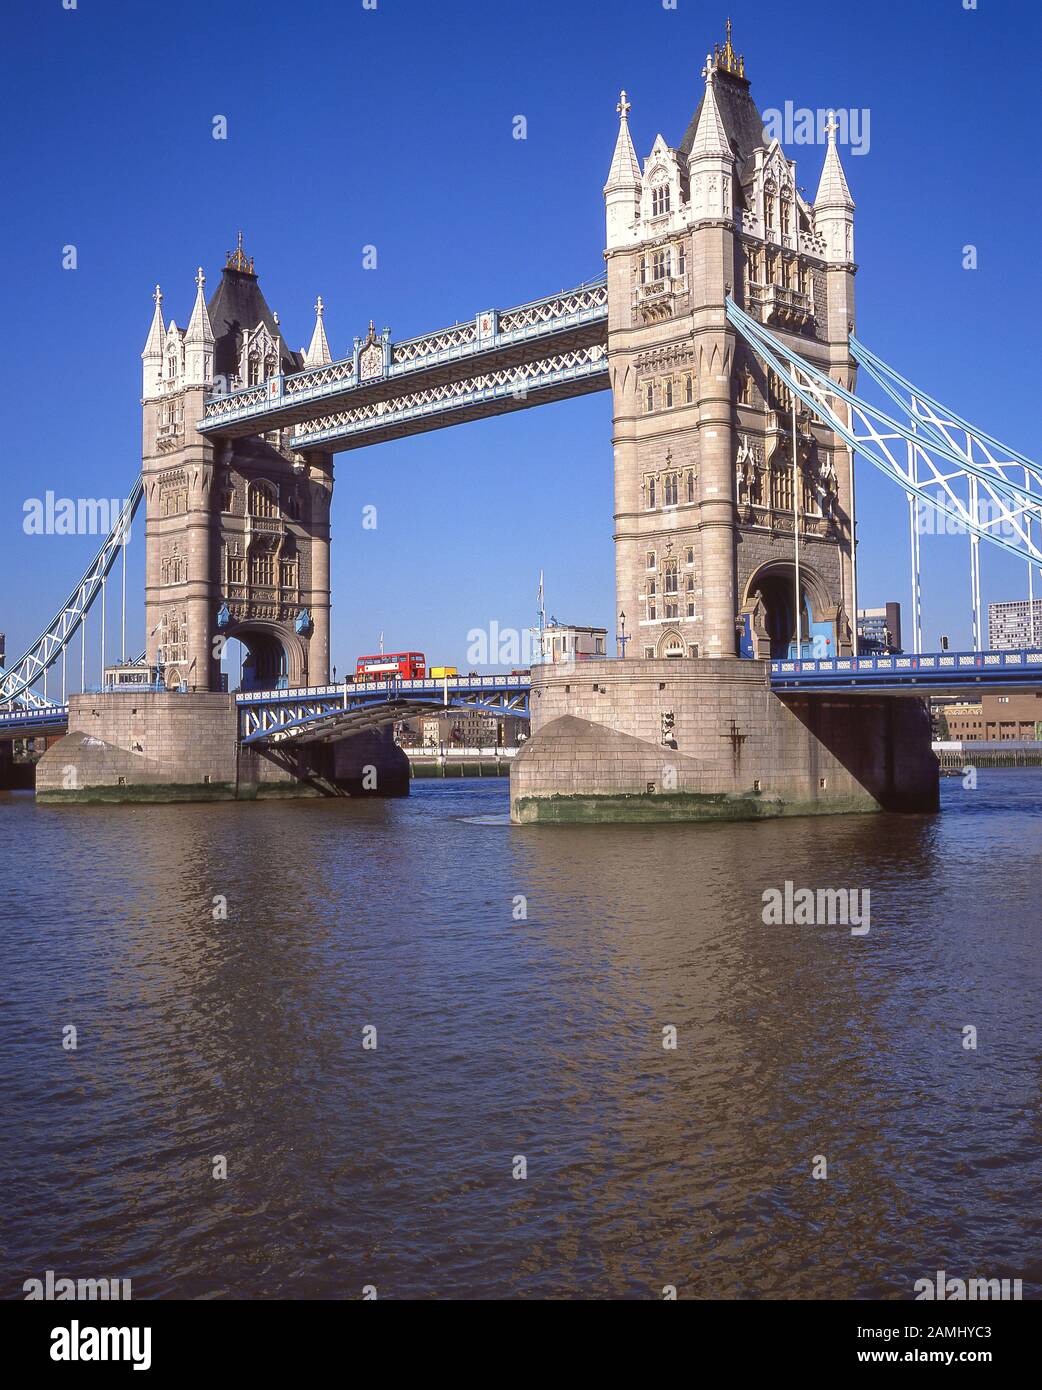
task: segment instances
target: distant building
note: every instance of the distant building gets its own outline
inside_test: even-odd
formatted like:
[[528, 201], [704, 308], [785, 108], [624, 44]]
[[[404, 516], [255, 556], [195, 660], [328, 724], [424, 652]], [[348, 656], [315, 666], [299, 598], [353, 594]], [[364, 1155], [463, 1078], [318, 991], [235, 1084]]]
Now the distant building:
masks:
[[1011, 691], [1007, 693], [983, 693], [980, 702], [958, 702], [945, 705], [942, 711], [946, 722], [948, 739], [959, 742], [978, 741], [1042, 740], [1042, 691]]
[[605, 628], [562, 625], [552, 622], [541, 631], [541, 651], [539, 660], [543, 663], [552, 663], [600, 659], [605, 658], [607, 633]]
[[901, 604], [896, 602], [889, 602], [884, 607], [858, 609], [858, 622], [859, 652], [865, 656], [874, 653], [898, 653], [902, 651], [901, 632]]
[[992, 650], [1025, 648], [1032, 644], [1042, 642], [1042, 599], [1035, 599], [1034, 604], [1034, 639], [1032, 639], [1032, 606], [1027, 600], [990, 603], [988, 609], [989, 633], [989, 646]]
[[500, 715], [457, 707], [434, 715], [406, 721], [397, 729], [396, 736], [399, 746], [432, 748], [453, 747], [518, 747], [528, 735], [528, 721], [513, 715]]

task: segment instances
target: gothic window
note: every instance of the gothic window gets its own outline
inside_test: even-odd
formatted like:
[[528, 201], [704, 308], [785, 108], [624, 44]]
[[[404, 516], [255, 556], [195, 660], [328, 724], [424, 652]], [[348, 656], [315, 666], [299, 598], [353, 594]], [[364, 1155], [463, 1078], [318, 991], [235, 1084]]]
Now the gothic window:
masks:
[[759, 248], [754, 247], [749, 249], [749, 278], [752, 283], [762, 283], [762, 259], [761, 252]]
[[648, 508], [656, 508], [656, 479], [653, 477], [649, 479], [648, 488]]
[[791, 463], [783, 451], [779, 450], [773, 456], [771, 466], [771, 507], [777, 511], [793, 511], [793, 485]]
[[693, 391], [694, 387], [692, 374], [688, 374], [685, 378], [685, 404], [693, 404]]
[[667, 559], [664, 563], [664, 570], [663, 591], [665, 595], [676, 595], [678, 588], [678, 563], [676, 559]]
[[[688, 618], [694, 618], [695, 614], [695, 606], [693, 600], [688, 599], [686, 606], [686, 614]], [[692, 648], [692, 656], [696, 651]]]
[[248, 358], [247, 367], [247, 386], [253, 386], [259, 384], [261, 366], [259, 354], [251, 353]]
[[686, 565], [694, 565], [694, 552], [693, 548], [689, 547], [686, 553]]
[[676, 619], [678, 616], [678, 603], [675, 596], [672, 598], [664, 598], [664, 617], [667, 619]]
[[264, 366], [264, 374], [265, 380], [269, 379], [277, 375], [277, 361], [274, 355], [269, 355], [265, 357]]
[[[686, 501], [692, 504], [695, 500], [694, 488], [695, 480], [695, 476], [693, 471], [688, 471], [686, 483]], [[689, 557], [694, 555], [689, 551]], [[693, 561], [689, 559], [689, 564]]]
[[670, 189], [668, 183], [662, 183], [652, 188], [652, 216], [656, 217], [668, 213], [670, 209]]
[[808, 293], [808, 286], [809, 278], [807, 265], [800, 260], [797, 264], [798, 274], [798, 289], [805, 297]]
[[227, 581], [229, 585], [242, 586], [245, 582], [245, 561], [243, 556], [237, 553], [237, 551], [228, 555], [227, 566]]
[[781, 203], [781, 229], [782, 233], [788, 233], [790, 229], [790, 204], [787, 198], [783, 197]]
[[675, 506], [678, 502], [678, 475], [675, 473], [666, 473], [664, 480], [664, 506]]
[[639, 263], [639, 282], [642, 286], [647, 284], [647, 257], [641, 256]]
[[176, 354], [172, 352], [167, 356], [167, 376], [168, 380], [172, 380], [176, 378], [177, 374], [177, 359]]
[[771, 250], [766, 253], [766, 283], [770, 285], [774, 285], [778, 283], [777, 274], [778, 256], [776, 251]]
[[673, 382], [671, 378], [665, 381], [663, 389], [663, 405], [667, 408], [672, 407], [673, 403]]
[[647, 615], [649, 620], [655, 620], [657, 616], [657, 605], [656, 584], [654, 580], [649, 580], [647, 588]]
[[260, 518], [277, 518], [279, 514], [277, 495], [273, 486], [265, 481], [250, 483], [248, 498], [248, 512], [250, 516]]
[[654, 570], [656, 566], [656, 551], [648, 551], [646, 555], [646, 570]]
[[648, 383], [645, 389], [645, 406], [647, 414], [653, 412], [654, 408], [654, 388], [652, 383]]
[[767, 192], [764, 199], [765, 219], [765, 225], [767, 229], [773, 230], [775, 223], [775, 199], [772, 193]]
[[668, 249], [654, 251], [653, 257], [653, 280], [657, 282], [670, 277], [670, 254]]
[[275, 581], [275, 558], [274, 551], [270, 545], [259, 543], [250, 548], [250, 585], [268, 587], [274, 587]]
[[685, 589], [688, 594], [693, 594], [694, 590], [694, 578], [692, 574], [686, 577]]
[[296, 551], [292, 548], [283, 552], [280, 562], [280, 579], [281, 587], [296, 590], [298, 581], [298, 559]]
[[684, 242], [681, 242], [678, 247], [677, 258], [677, 274], [680, 278], [686, 275], [686, 247]]

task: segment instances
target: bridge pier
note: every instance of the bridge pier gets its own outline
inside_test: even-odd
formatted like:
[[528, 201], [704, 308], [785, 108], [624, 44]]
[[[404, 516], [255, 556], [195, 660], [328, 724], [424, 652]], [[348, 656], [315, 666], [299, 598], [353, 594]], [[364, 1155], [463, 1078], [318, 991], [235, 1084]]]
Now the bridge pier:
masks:
[[531, 700], [532, 736], [511, 766], [511, 816], [515, 823], [741, 820], [780, 816], [890, 810], [933, 812], [939, 808], [939, 767], [932, 751], [929, 715], [921, 698], [885, 695], [778, 696], [770, 690], [766, 662], [721, 658], [607, 661], [533, 668]]
[[240, 746], [238, 735], [238, 714], [234, 696], [222, 693], [122, 692], [69, 697], [69, 734], [47, 750], [36, 766], [37, 799], [49, 803], [201, 801], [334, 796], [387, 796], [408, 794], [408, 758], [394, 744], [390, 728], [362, 732], [328, 744], [287, 743], [270, 748]]

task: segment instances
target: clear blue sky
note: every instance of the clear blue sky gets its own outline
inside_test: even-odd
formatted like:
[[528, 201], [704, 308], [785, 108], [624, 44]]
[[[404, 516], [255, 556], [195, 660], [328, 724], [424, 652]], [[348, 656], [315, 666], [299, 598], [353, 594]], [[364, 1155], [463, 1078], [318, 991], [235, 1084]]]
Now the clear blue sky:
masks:
[[[603, 270], [603, 185], [614, 145], [618, 88], [632, 96], [631, 128], [642, 159], [659, 131], [676, 145], [700, 97], [703, 54], [722, 36], [728, 1], [534, 0], [514, 5], [480, 0], [380, 0], [374, 12], [357, 0], [180, 0], [175, 4], [129, 0], [10, 0], [4, 11], [2, 313], [8, 340], [6, 462], [0, 474], [0, 624], [16, 657], [59, 605], [96, 548], [94, 539], [22, 535], [26, 497], [125, 495], [140, 465], [140, 356], [159, 280], [168, 316], [187, 321], [199, 262], [213, 286], [238, 227], [292, 347], [308, 343], [319, 292], [335, 357], [374, 319], [400, 338], [575, 284]], [[760, 106], [858, 107], [871, 110], [870, 152], [844, 160], [857, 211], [859, 335], [885, 359], [1009, 443], [1038, 458], [1039, 267], [1038, 92], [1042, 7], [1037, 0], [983, 0], [969, 13], [961, 0], [766, 4], [729, 0], [735, 35]], [[341, 669], [385, 633], [387, 648], [421, 648], [431, 660], [464, 663], [469, 628], [530, 624], [539, 568], [545, 569], [548, 606], [562, 619], [614, 628], [610, 400], [606, 393], [338, 456], [334, 519], [334, 657]], [[860, 466], [861, 602], [907, 601], [907, 515], [903, 495], [865, 465]], [[942, 630], [969, 645], [966, 539], [926, 540], [925, 630], [929, 645]], [[1026, 567], [989, 549], [984, 565], [984, 599], [1022, 596]], [[814, 194], [822, 151], [798, 146], [798, 180]], [[228, 116], [228, 141], [210, 138], [216, 113]], [[78, 270], [61, 269], [61, 247], [78, 247]], [[978, 246], [979, 270], [962, 269], [964, 244]], [[378, 247], [379, 269], [362, 269], [363, 245]], [[379, 507], [376, 531], [360, 527], [365, 504]], [[511, 138], [515, 114], [528, 118], [527, 141]], [[135, 598], [140, 591], [141, 540], [132, 567]], [[144, 620], [137, 602], [131, 627], [138, 648]]]

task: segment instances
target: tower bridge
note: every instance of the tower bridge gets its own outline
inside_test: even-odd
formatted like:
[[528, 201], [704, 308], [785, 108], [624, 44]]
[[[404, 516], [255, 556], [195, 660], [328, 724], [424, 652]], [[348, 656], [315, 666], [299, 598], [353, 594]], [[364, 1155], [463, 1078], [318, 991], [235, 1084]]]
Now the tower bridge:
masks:
[[[456, 325], [400, 341], [371, 321], [345, 357], [332, 357], [320, 297], [309, 348], [290, 350], [240, 237], [209, 297], [202, 268], [186, 327], [166, 319], [159, 287], [142, 358], [143, 465], [128, 513], [145, 506], [145, 658], [164, 690], [65, 694], [65, 653], [93, 605], [101, 605], [122, 537], [111, 536], [63, 609], [22, 658], [0, 676], [0, 697], [12, 711], [0, 731], [46, 719], [71, 731], [40, 763], [40, 795], [274, 795], [359, 790], [363, 765], [383, 768], [381, 791], [402, 790], [402, 764], [388, 729], [404, 707], [492, 699], [487, 688], [351, 690], [329, 685], [330, 511], [336, 453], [598, 390], [611, 390], [616, 610], [629, 616], [625, 659], [534, 669], [530, 684], [507, 680], [493, 698], [525, 703], [534, 734], [511, 768], [515, 820], [695, 818], [937, 806], [937, 780], [923, 691], [1031, 678], [1039, 652], [984, 654], [980, 616], [981, 541], [1039, 565], [1042, 471], [884, 364], [855, 334], [855, 209], [831, 122], [813, 201], [802, 193], [794, 160], [766, 133], [729, 31], [706, 59], [697, 107], [676, 145], [658, 135], [642, 162], [633, 146], [625, 91], [607, 176], [604, 277], [507, 309], [482, 309]], [[857, 653], [856, 456], [886, 475], [911, 540], [913, 649], [906, 664], [881, 666]], [[956, 520], [968, 537], [974, 651], [963, 655], [922, 652], [917, 518], [926, 505]], [[221, 693], [220, 650], [233, 637], [249, 651], [239, 696]], [[62, 701], [47, 700], [47, 681], [61, 661]]]

